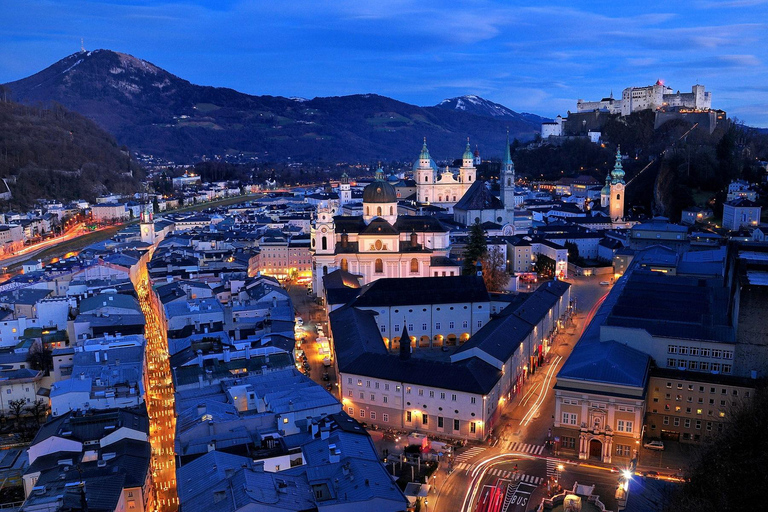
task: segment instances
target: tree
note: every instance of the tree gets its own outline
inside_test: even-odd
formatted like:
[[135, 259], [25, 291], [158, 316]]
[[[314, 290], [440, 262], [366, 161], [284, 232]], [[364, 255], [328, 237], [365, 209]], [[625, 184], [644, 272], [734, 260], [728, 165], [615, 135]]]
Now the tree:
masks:
[[19, 421], [21, 417], [23, 411], [26, 405], [26, 400], [22, 399], [16, 399], [8, 401], [10, 412], [13, 417], [17, 427], [19, 426]]
[[470, 228], [468, 241], [463, 254], [463, 267], [462, 271], [463, 275], [474, 275], [476, 270], [476, 265], [478, 261], [486, 252], [487, 246], [485, 233], [478, 220]]
[[768, 441], [764, 434], [768, 428], [768, 390], [763, 386], [756, 390], [753, 399], [729, 409], [729, 418], [723, 429], [701, 444], [698, 455], [686, 474], [689, 480], [672, 496], [667, 499], [663, 510], [679, 512], [704, 512], [748, 510], [763, 499], [764, 489], [768, 488], [768, 472], [764, 471], [768, 463]]
[[33, 417], [37, 423], [38, 427], [40, 426], [44, 417], [47, 407], [46, 403], [42, 399], [38, 399], [26, 408]]
[[36, 340], [30, 347], [27, 357], [27, 361], [29, 362], [32, 369], [44, 371], [44, 375], [48, 375], [53, 368], [52, 350], [40, 340]]
[[489, 291], [501, 291], [505, 289], [509, 282], [510, 276], [506, 269], [506, 261], [501, 248], [497, 246], [493, 246], [479, 259], [482, 266], [483, 277], [486, 287]]

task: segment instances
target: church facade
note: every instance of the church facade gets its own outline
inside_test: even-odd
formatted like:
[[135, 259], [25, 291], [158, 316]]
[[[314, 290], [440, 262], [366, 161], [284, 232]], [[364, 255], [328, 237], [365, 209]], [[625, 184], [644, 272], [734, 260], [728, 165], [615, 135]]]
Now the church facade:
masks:
[[440, 171], [429, 153], [425, 139], [419, 158], [414, 164], [412, 169], [417, 190], [417, 202], [436, 205], [446, 208], [450, 211], [455, 204], [460, 200], [476, 180], [475, 156], [472, 151], [468, 140], [462, 159], [462, 164], [456, 175], [448, 167]]
[[386, 277], [419, 277], [461, 275], [461, 266], [448, 258], [450, 247], [449, 230], [434, 217], [402, 215], [398, 213], [397, 196], [394, 187], [384, 179], [383, 170], [376, 171], [376, 179], [363, 189], [362, 215], [334, 216], [329, 208], [322, 206], [318, 208], [316, 218], [311, 231], [311, 250], [313, 254], [313, 284], [316, 291], [322, 290], [322, 276], [339, 269], [362, 276], [362, 285]]

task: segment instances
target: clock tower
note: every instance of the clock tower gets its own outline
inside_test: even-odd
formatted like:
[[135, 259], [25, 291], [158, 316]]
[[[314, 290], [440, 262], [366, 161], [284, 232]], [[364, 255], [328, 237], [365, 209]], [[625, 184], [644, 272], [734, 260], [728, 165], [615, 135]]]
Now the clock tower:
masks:
[[141, 241], [154, 246], [155, 240], [155, 231], [153, 213], [151, 204], [145, 204], [140, 216], [140, 229]]
[[625, 184], [624, 179], [625, 173], [622, 166], [620, 148], [617, 148], [615, 167], [611, 173], [610, 194], [610, 217], [613, 222], [621, 222], [624, 218], [624, 208]]

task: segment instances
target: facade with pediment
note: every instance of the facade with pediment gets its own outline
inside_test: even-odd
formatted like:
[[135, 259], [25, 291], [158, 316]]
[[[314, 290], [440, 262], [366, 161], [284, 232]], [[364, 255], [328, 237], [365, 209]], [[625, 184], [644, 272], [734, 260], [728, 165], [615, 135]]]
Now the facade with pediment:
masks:
[[462, 160], [462, 164], [456, 175], [447, 167], [440, 171], [431, 157], [425, 140], [419, 158], [413, 165], [413, 173], [417, 191], [417, 202], [436, 205], [446, 208], [450, 211], [455, 204], [460, 200], [476, 180], [475, 158], [468, 141]]
[[383, 171], [379, 169], [373, 182], [365, 187], [363, 195], [362, 215], [350, 215], [334, 216], [329, 208], [322, 206], [318, 208], [316, 218], [311, 231], [313, 260], [313, 283], [316, 291], [322, 290], [322, 277], [335, 270], [339, 269], [362, 276], [362, 285], [384, 277], [419, 277], [461, 275], [460, 265], [448, 258], [450, 247], [449, 230], [434, 217], [403, 215], [398, 214], [397, 196], [393, 186], [384, 179]]

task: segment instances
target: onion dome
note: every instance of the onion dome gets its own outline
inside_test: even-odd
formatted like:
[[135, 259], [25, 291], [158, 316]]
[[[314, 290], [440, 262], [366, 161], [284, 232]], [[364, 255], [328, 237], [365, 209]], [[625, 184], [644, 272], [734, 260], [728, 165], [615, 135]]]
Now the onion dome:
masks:
[[392, 203], [397, 202], [396, 192], [393, 186], [384, 179], [383, 169], [379, 168], [376, 172], [374, 181], [368, 185], [363, 190], [363, 203]]
[[601, 195], [608, 196], [610, 196], [611, 175], [610, 173], [609, 173], [606, 177], [606, 181], [604, 186], [601, 190]]
[[463, 155], [463, 159], [468, 160], [472, 160], [473, 158], [473, 154], [470, 147], [469, 138], [467, 138], [467, 143], [465, 151]]
[[625, 173], [622, 166], [621, 158], [620, 147], [617, 147], [616, 160], [615, 166], [612, 172], [611, 171], [612, 184], [624, 184], [624, 179]]

